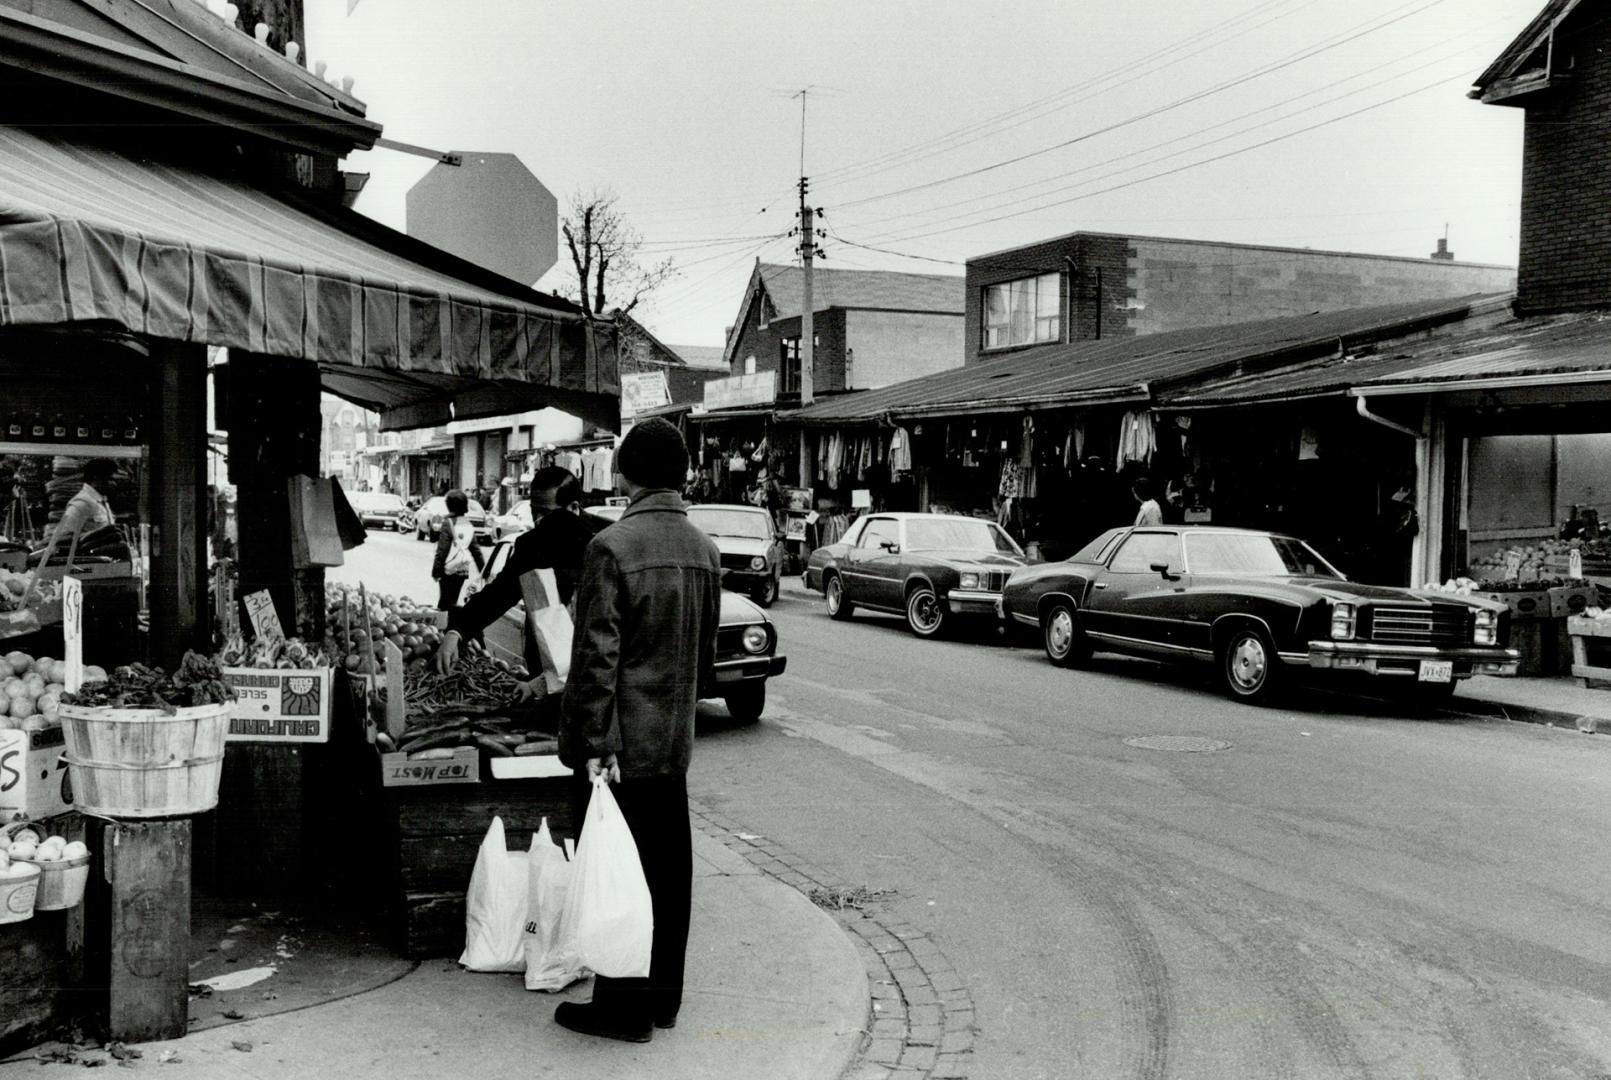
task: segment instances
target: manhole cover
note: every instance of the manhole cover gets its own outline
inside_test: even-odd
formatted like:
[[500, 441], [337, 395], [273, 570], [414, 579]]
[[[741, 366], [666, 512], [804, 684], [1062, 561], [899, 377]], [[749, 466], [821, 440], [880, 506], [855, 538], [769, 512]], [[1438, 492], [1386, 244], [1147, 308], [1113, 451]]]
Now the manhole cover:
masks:
[[1198, 736], [1156, 735], [1135, 737], [1124, 739], [1125, 744], [1139, 748], [1164, 751], [1185, 752], [1205, 752], [1226, 750], [1232, 747], [1232, 743]]

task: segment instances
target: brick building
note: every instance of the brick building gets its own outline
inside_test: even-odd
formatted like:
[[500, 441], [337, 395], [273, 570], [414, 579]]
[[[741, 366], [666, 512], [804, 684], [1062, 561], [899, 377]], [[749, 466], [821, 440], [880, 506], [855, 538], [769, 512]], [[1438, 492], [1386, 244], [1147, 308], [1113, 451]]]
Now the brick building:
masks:
[[965, 264], [965, 335], [966, 363], [1003, 352], [1040, 345], [1128, 336], [1394, 303], [1510, 291], [1517, 275], [1511, 267], [1454, 262], [1443, 246], [1430, 258], [1412, 258], [1179, 239], [1076, 232], [1037, 243], [972, 258]]
[[[813, 273], [813, 299], [815, 339], [814, 389], [817, 394], [877, 387], [960, 365], [962, 355], [963, 280], [954, 276], [818, 268]], [[739, 376], [775, 370], [779, 397], [797, 396], [800, 391], [799, 348], [803, 302], [803, 270], [797, 266], [756, 263], [723, 355], [730, 375]]]
[[1611, 101], [1611, 11], [1575, 0], [1553, 0], [1478, 79], [1470, 95], [1484, 103], [1525, 109], [1517, 310], [1521, 314], [1536, 314], [1606, 306], [1611, 300], [1611, 142], [1606, 138], [1606, 120]]

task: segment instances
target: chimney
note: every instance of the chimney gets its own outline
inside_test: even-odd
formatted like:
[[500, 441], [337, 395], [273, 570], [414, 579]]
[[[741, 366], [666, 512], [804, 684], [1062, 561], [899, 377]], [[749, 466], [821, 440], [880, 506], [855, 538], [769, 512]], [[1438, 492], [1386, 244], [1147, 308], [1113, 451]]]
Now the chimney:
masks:
[[1454, 261], [1454, 255], [1448, 248], [1448, 241], [1446, 236], [1437, 240], [1437, 250], [1430, 255], [1430, 259], [1444, 261]]

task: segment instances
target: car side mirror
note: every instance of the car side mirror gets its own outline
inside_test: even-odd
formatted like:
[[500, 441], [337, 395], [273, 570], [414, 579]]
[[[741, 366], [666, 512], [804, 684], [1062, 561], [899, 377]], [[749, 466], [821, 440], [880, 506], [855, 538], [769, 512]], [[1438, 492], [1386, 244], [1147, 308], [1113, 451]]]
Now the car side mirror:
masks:
[[1166, 562], [1155, 562], [1150, 565], [1150, 569], [1160, 574], [1163, 579], [1173, 581], [1179, 579], [1179, 575], [1170, 573], [1170, 565]]
[[882, 549], [891, 554], [897, 554], [900, 550], [899, 544], [893, 541], [884, 541], [879, 544]]

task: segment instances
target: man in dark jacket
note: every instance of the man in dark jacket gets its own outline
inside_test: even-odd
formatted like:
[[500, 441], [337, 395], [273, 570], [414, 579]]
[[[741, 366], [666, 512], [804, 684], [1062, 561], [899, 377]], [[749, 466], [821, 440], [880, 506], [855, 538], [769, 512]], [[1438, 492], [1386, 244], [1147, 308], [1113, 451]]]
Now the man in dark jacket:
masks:
[[664, 419], [654, 418], [633, 426], [615, 455], [622, 487], [631, 501], [618, 522], [599, 533], [587, 547], [576, 599], [576, 631], [559, 735], [560, 760], [577, 771], [577, 787], [590, 794], [592, 777], [603, 774], [617, 783], [613, 791], [636, 843], [652, 900], [655, 933], [648, 978], [596, 978], [592, 1002], [559, 1004], [554, 1018], [563, 1026], [587, 1034], [638, 1042], [648, 1041], [655, 1027], [674, 1027], [681, 1000], [691, 901], [692, 858], [686, 782], [694, 735], [694, 714], [701, 682], [712, 677], [721, 598], [719, 554], [713, 542], [689, 521], [678, 491], [689, 461], [680, 433]]
[[[575, 476], [562, 467], [552, 466], [537, 470], [532, 479], [530, 500], [534, 527], [516, 538], [506, 562], [492, 581], [462, 606], [449, 610], [447, 631], [433, 661], [439, 673], [450, 671], [456, 662], [461, 638], [474, 638], [524, 598], [523, 576], [535, 569], [553, 568], [562, 603], [569, 604], [581, 572], [584, 550], [596, 531], [590, 521], [578, 512], [582, 491]], [[524, 655], [535, 684], [543, 667], [529, 619], [524, 631]]]

